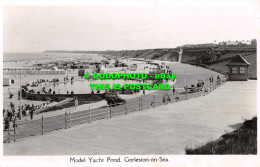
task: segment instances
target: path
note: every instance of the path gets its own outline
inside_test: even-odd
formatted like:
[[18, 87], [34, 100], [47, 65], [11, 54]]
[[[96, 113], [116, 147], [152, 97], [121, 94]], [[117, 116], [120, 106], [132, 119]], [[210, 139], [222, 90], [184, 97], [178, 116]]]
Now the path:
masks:
[[190, 100], [157, 107], [106, 120], [97, 121], [90, 124], [84, 124], [67, 129], [48, 133], [42, 136], [38, 136], [4, 144], [4, 155], [51, 155], [104, 154], [183, 154], [185, 146], [192, 146], [205, 143], [210, 140], [214, 140], [221, 136], [225, 130], [231, 131], [234, 124], [243, 122], [242, 117], [250, 119], [251, 117], [256, 115], [256, 81], [249, 81], [247, 82], [228, 82], [208, 95]]

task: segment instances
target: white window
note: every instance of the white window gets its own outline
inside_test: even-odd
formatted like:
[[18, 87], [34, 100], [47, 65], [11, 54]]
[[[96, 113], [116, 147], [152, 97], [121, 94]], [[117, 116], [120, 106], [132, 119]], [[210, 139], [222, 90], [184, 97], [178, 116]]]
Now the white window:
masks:
[[245, 67], [240, 67], [240, 72], [241, 74], [245, 74]]
[[238, 74], [238, 67], [232, 67], [232, 74]]

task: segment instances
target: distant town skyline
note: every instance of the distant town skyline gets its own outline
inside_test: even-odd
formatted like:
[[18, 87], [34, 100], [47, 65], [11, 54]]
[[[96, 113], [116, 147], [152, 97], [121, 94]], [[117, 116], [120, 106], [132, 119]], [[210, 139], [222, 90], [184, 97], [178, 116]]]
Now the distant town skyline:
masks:
[[149, 49], [158, 48], [172, 48], [186, 44], [214, 43], [214, 41], [220, 42], [225, 41], [238, 41], [255, 39], [257, 36], [257, 19], [259, 15], [257, 1], [244, 1], [231, 1], [227, 2], [223, 1], [210, 1], [213, 3], [205, 3], [205, 1], [199, 1], [187, 3], [180, 1], [175, 4], [168, 5], [120, 6], [4, 6], [3, 22], [3, 52], [39, 52], [47, 50], [82, 50], [86, 51], [123, 50]]

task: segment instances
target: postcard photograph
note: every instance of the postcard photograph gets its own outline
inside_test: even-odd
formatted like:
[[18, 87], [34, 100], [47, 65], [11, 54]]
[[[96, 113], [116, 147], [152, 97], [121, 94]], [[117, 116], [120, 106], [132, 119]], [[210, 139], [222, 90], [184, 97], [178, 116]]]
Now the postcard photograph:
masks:
[[[111, 2], [97, 5], [2, 5], [3, 20], [2, 93], [2, 121], [3, 157], [19, 156], [72, 156], [67, 160], [71, 163], [114, 162], [134, 162], [161, 163], [169, 161], [167, 156], [182, 155], [257, 155], [257, 55], [259, 11], [259, 2], [255, 1], [203, 1], [199, 1], [148, 2], [143, 0], [141, 4], [127, 5], [123, 4], [115, 5]], [[99, 155], [112, 155], [105, 157], [94, 157]]]

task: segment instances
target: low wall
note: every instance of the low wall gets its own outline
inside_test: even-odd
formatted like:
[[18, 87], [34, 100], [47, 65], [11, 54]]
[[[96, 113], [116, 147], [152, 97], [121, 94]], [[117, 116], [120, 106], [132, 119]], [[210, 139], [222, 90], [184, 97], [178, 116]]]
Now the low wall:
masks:
[[247, 81], [248, 79], [247, 75], [243, 75], [233, 74], [229, 74], [229, 81]]
[[100, 101], [105, 99], [105, 94], [38, 94], [25, 92], [23, 97], [29, 100], [46, 101], [49, 99], [53, 99], [54, 101], [59, 102], [65, 100], [67, 98], [76, 98], [80, 101]]
[[59, 102], [56, 104], [48, 106], [49, 107], [39, 109], [34, 112], [34, 114], [36, 114], [40, 113], [45, 112], [54, 107], [61, 106], [66, 104], [73, 100], [73, 98], [68, 98], [64, 100], [60, 102]]
[[21, 74], [34, 75], [65, 75], [65, 71], [61, 70], [56, 71], [46, 70], [25, 70], [19, 71], [21, 70], [4, 70], [3, 73], [3, 75], [19, 75], [21, 72]]

